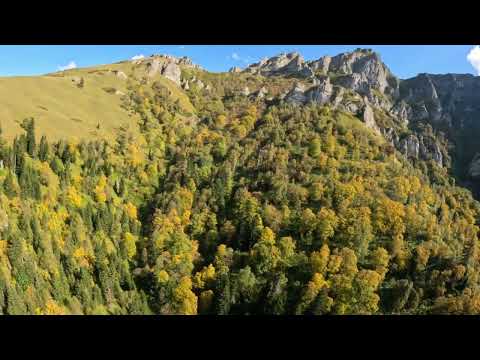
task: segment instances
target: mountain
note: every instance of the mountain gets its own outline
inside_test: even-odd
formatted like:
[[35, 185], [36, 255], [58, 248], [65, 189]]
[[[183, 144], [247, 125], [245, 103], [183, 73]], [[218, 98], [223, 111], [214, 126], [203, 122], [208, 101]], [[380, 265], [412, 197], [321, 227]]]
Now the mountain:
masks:
[[479, 203], [465, 186], [476, 192], [480, 170], [480, 149], [476, 142], [477, 76], [421, 74], [409, 80], [398, 79], [376, 53], [366, 48], [306, 62], [299, 53], [283, 54], [224, 73], [210, 73], [188, 59], [160, 55], [91, 68], [70, 70], [37, 77], [0, 79], [4, 116], [0, 119], [3, 131], [0, 137], [0, 314], [277, 314], [318, 315], [331, 314], [480, 314]]
[[265, 60], [247, 67], [244, 71], [248, 73], [275, 76], [297, 77], [299, 82], [285, 97], [286, 101], [304, 105], [310, 102], [321, 104], [332, 104], [334, 108], [340, 108], [363, 118], [367, 126], [380, 133], [401, 152], [409, 158], [435, 161], [439, 165], [449, 168], [458, 181], [471, 189], [479, 197], [480, 157], [480, 146], [477, 140], [480, 135], [479, 119], [480, 97], [478, 90], [480, 85], [480, 78], [469, 74], [451, 74], [443, 75], [421, 74], [411, 79], [401, 80], [395, 77], [377, 54], [367, 49], [359, 49], [350, 53], [339, 54], [333, 57], [327, 56], [314, 61], [306, 62], [299, 53], [284, 54]]
[[[377, 53], [367, 49], [359, 49], [332, 57], [326, 56], [314, 61], [305, 61], [299, 53], [281, 54], [249, 66], [242, 72], [238, 67], [230, 72], [240, 77], [244, 74], [252, 74], [264, 80], [275, 77], [277, 81], [297, 79], [287, 93], [273, 95], [288, 102], [303, 104], [310, 102], [333, 105], [363, 117], [368, 127], [382, 133], [401, 152], [412, 158], [432, 159], [442, 166], [453, 167], [452, 172], [458, 180], [477, 194], [479, 190], [477, 183], [480, 172], [475, 170], [479, 166], [480, 148], [475, 141], [480, 130], [476, 123], [479, 113], [478, 88], [480, 84], [478, 77], [458, 74], [438, 75], [422, 74], [403, 81], [394, 76]], [[182, 71], [194, 70], [207, 74], [189, 59], [158, 55], [153, 55], [147, 58], [88, 68], [68, 70], [36, 77], [18, 77], [0, 78], [0, 94], [3, 98], [0, 113], [5, 138], [11, 139], [22, 130], [20, 124], [25, 117], [34, 117], [37, 121], [37, 132], [52, 139], [79, 137], [112, 138], [123, 125], [137, 129], [137, 122], [122, 104], [128, 90], [129, 82], [143, 79], [160, 82], [178, 99], [187, 113], [195, 112], [188, 96], [189, 80], [182, 75]], [[433, 131], [424, 130], [424, 126], [430, 126]]]

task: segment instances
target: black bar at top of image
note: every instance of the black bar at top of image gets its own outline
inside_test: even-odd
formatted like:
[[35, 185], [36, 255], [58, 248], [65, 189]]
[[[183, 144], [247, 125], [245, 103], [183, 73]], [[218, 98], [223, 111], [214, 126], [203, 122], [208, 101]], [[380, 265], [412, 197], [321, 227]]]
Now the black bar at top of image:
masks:
[[119, 6], [104, 8], [97, 6], [90, 8], [88, 12], [70, 12], [66, 14], [57, 9], [41, 15], [31, 12], [18, 21], [6, 15], [0, 24], [0, 44], [45, 45], [93, 44], [104, 45], [144, 45], [148, 44], [219, 45], [262, 45], [295, 44], [299, 45], [316, 44], [328, 45], [333, 44], [351, 45], [360, 44], [383, 45], [471, 45], [480, 43], [480, 30], [477, 17], [478, 12], [472, 9], [448, 7], [443, 15], [436, 13], [440, 7], [422, 9], [418, 3], [413, 8], [403, 3], [395, 8], [385, 4], [359, 4], [355, 7], [347, 3], [320, 3], [313, 7], [303, 2], [286, 7], [279, 4], [268, 6], [257, 4], [253, 7], [242, 2], [227, 9], [221, 3], [210, 7], [186, 3], [179, 9], [171, 9], [164, 4], [146, 4], [132, 10]]

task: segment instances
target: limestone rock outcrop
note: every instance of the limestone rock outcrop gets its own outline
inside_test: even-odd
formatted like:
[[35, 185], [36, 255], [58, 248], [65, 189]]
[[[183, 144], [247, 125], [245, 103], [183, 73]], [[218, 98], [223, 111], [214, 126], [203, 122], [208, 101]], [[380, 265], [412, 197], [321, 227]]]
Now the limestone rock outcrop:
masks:
[[159, 74], [174, 82], [179, 86], [185, 86], [181, 79], [182, 67], [193, 68], [199, 69], [200, 67], [192, 62], [191, 58], [184, 57], [179, 58], [168, 55], [152, 55], [152, 56], [145, 58], [135, 60], [133, 63], [137, 66], [145, 67], [145, 70], [147, 77], [153, 77], [158, 74]]
[[173, 63], [169, 63], [163, 68], [162, 73], [162, 75], [168, 79], [172, 80], [174, 82], [178, 85], [180, 85], [181, 71], [180, 67], [177, 64]]
[[309, 77], [313, 75], [313, 72], [300, 54], [296, 52], [294, 52], [287, 54], [281, 54], [272, 58], [264, 59], [258, 63], [251, 65], [245, 69], [245, 71], [254, 74], [260, 74], [265, 76], [278, 75], [288, 75], [293, 74], [305, 77]]

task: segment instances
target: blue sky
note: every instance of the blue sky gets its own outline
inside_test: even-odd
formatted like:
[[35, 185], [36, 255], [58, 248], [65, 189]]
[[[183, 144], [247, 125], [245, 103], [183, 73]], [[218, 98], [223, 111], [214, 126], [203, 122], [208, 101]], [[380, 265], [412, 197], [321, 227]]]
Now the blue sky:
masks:
[[[383, 60], [399, 78], [407, 78], [423, 72], [436, 73], [470, 73], [478, 75], [471, 63], [479, 64], [480, 59], [476, 56], [474, 60], [468, 61], [467, 56], [474, 46], [462, 45], [449, 46], [391, 45], [374, 46], [366, 45], [345, 46], [341, 45], [251, 45], [171, 45], [167, 46], [157, 45], [51, 45], [47, 46], [37, 45], [26, 46], [14, 45], [0, 45], [0, 76], [37, 75], [56, 71], [60, 68], [68, 65], [82, 67], [109, 63], [129, 59], [136, 55], [143, 55], [148, 56], [154, 53], [170, 54], [176, 56], [190, 56], [194, 62], [211, 71], [226, 71], [233, 66], [243, 67], [248, 63], [256, 62], [262, 58], [272, 56], [282, 52], [298, 51], [308, 60], [316, 59], [325, 55], [335, 55], [342, 52], [353, 50], [358, 47], [371, 48], [380, 53]], [[476, 54], [480, 54], [480, 48]]]

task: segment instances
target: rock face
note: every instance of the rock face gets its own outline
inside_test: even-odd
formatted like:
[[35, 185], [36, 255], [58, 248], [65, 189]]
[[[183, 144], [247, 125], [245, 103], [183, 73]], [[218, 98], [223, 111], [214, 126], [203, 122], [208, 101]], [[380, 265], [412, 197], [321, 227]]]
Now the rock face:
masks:
[[442, 106], [436, 90], [436, 88], [431, 78], [428, 74], [421, 74], [413, 81], [408, 80], [402, 85], [403, 95], [403, 100], [413, 105], [413, 110], [411, 114], [412, 120], [417, 121], [419, 120], [430, 119], [434, 122], [440, 122], [442, 115]]
[[381, 60], [379, 54], [367, 49], [359, 49], [349, 53], [345, 53], [332, 57], [326, 56], [314, 61], [309, 62], [308, 66], [316, 73], [335, 75], [335, 84], [366, 94], [372, 89], [378, 90], [382, 94], [393, 96], [398, 96], [399, 83], [398, 79], [392, 75], [390, 71]]
[[307, 62], [297, 53], [282, 54], [262, 61], [256, 64], [249, 66], [245, 71], [266, 76], [275, 75], [289, 75], [293, 74], [302, 77], [311, 77], [315, 74], [326, 75], [330, 73], [337, 75], [335, 84], [366, 94], [371, 89], [377, 89], [380, 93], [394, 96], [398, 95], [399, 82], [380, 59], [379, 55], [369, 50], [358, 50], [353, 52], [341, 54], [334, 57], [326, 56], [314, 61]]
[[180, 67], [177, 64], [173, 63], [167, 63], [167, 65], [163, 68], [162, 73], [163, 76], [171, 80], [177, 84], [178, 85], [180, 85], [181, 71]]
[[400, 150], [406, 157], [411, 158], [418, 158], [420, 151], [420, 146], [418, 138], [414, 135], [410, 135], [403, 139], [399, 142], [398, 147]]
[[394, 147], [398, 144], [399, 140], [398, 134], [396, 133], [395, 129], [391, 128], [383, 128], [379, 130], [381, 130], [382, 134], [387, 141]]
[[[467, 74], [450, 74], [442, 75], [421, 74], [401, 82], [399, 98], [407, 104], [407, 114], [410, 125], [427, 124], [436, 132], [442, 132], [449, 143], [454, 145], [449, 152], [454, 155], [457, 171], [464, 180], [473, 179], [469, 184], [476, 196], [480, 198], [480, 178], [478, 172], [480, 145], [479, 141], [480, 135], [480, 77]], [[432, 159], [445, 164], [447, 160], [439, 145], [425, 144], [425, 151], [429, 152]]]
[[308, 88], [304, 85], [297, 83], [294, 87], [290, 92], [286, 94], [285, 99], [288, 102], [298, 104], [305, 104], [309, 102], [319, 103], [317, 104], [323, 105], [330, 102], [333, 92], [333, 87], [328, 77], [322, 77], [321, 79], [317, 79], [317, 85]]
[[411, 108], [405, 101], [401, 100], [401, 101], [397, 102], [391, 109], [390, 113], [395, 116], [396, 116], [399, 121], [404, 125], [408, 125], [409, 119], [411, 116]]
[[295, 52], [287, 54], [283, 54], [263, 60], [246, 68], [245, 72], [267, 76], [278, 75], [292, 75], [302, 78], [311, 78], [313, 81], [313, 85], [319, 85], [319, 80], [318, 76], [330, 76], [333, 85], [337, 85], [349, 89], [353, 90], [363, 95], [367, 95], [371, 103], [387, 108], [392, 105], [386, 100], [380, 99], [374, 94], [373, 89], [380, 94], [396, 98], [399, 94], [399, 80], [395, 77], [381, 60], [378, 54], [369, 50], [363, 50], [359, 49], [349, 53], [341, 54], [333, 57], [327, 56], [321, 58], [317, 60], [306, 62], [301, 55]]
[[182, 86], [181, 75], [181, 67], [194, 68], [199, 69], [200, 67], [194, 64], [190, 58], [186, 57], [177, 58], [172, 56], [166, 55], [152, 55], [151, 57], [135, 60], [133, 63], [137, 66], [144, 66], [146, 70], [145, 69], [147, 77], [152, 77], [160, 73], [163, 76], [171, 80], [177, 84], [177, 85]]
[[479, 180], [480, 178], [480, 153], [477, 153], [471, 162], [469, 166], [468, 174], [472, 179]]
[[156, 58], [154, 58], [150, 60], [152, 61], [147, 62], [146, 64], [148, 72], [148, 77], [152, 77], [156, 75], [159, 71], [161, 67], [161, 63], [160, 59]]
[[265, 76], [278, 75], [288, 75], [293, 74], [305, 77], [313, 76], [312, 70], [308, 66], [301, 55], [295, 52], [287, 54], [283, 54], [267, 59], [261, 61], [248, 67], [244, 71], [254, 74], [260, 74]]
[[326, 75], [328, 74], [329, 68], [332, 59], [330, 56], [326, 56], [317, 60], [309, 62], [308, 65], [312, 70], [312, 71], [316, 73], [320, 73]]
[[373, 130], [379, 134], [381, 134], [380, 130], [375, 120], [374, 113], [372, 108], [368, 102], [369, 101], [365, 101], [365, 105], [363, 111], [362, 118], [367, 127]]
[[333, 93], [333, 87], [328, 77], [322, 77], [316, 79], [316, 85], [312, 88], [309, 91], [306, 95], [308, 101], [311, 101], [323, 105], [330, 101]]
[[342, 54], [336, 56], [331, 59], [328, 71], [339, 75], [337, 79], [339, 85], [360, 92], [358, 93], [367, 94], [371, 88], [377, 90], [382, 94], [396, 96], [398, 93], [399, 82], [390, 72], [380, 59], [379, 55], [368, 50], [363, 50], [350, 53]]
[[231, 73], [240, 73], [242, 71], [239, 67], [235, 66], [229, 69], [230, 74]]
[[406, 103], [410, 104], [413, 110], [410, 120], [419, 121], [427, 119], [432, 123], [432, 126], [442, 126], [446, 127], [459, 126], [464, 126], [470, 123], [476, 119], [480, 113], [480, 77], [476, 77], [468, 74], [461, 75], [453, 74], [441, 75], [421, 74], [413, 78], [403, 81], [400, 88], [400, 96]]
[[[402, 153], [408, 158], [412, 158], [426, 160], [432, 160], [436, 162], [440, 166], [444, 166], [444, 157], [440, 148], [437, 142], [433, 139], [422, 135], [418, 135], [410, 134], [405, 138], [399, 141], [395, 133], [391, 139], [393, 145]], [[392, 135], [391, 133], [388, 135]]]
[[291, 103], [299, 105], [306, 103], [307, 99], [307, 96], [305, 95], [306, 89], [306, 87], [299, 83], [297, 83], [294, 87], [285, 97], [285, 101]]
[[420, 158], [424, 160], [432, 160], [436, 162], [439, 166], [443, 166], [443, 155], [439, 146], [436, 141], [429, 137], [419, 136], [420, 140]]

